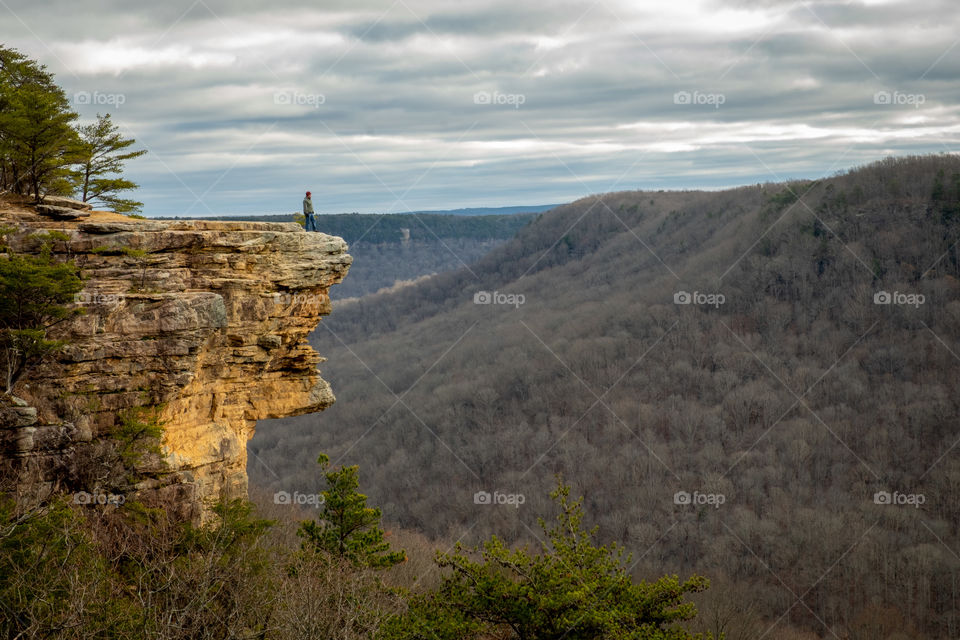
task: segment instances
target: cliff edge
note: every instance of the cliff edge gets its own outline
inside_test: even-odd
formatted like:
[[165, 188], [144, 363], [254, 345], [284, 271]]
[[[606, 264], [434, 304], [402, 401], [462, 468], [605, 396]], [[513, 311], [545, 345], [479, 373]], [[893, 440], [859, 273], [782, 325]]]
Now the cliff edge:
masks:
[[306, 233], [295, 223], [136, 220], [110, 213], [87, 211], [76, 203], [58, 202], [54, 207], [0, 204], [0, 226], [17, 228], [6, 240], [14, 252], [29, 253], [39, 249], [37, 234], [58, 230], [68, 238], [51, 242], [55, 255], [74, 260], [81, 269], [85, 285], [76, 302], [85, 312], [54, 328], [51, 336], [68, 342], [59, 355], [31, 370], [12, 390], [19, 400], [0, 409], [0, 464], [20, 495], [41, 498], [56, 490], [70, 490], [82, 449], [113, 432], [123, 411], [138, 407], [157, 407], [164, 434], [162, 451], [167, 469], [148, 474], [137, 489], [165, 494], [186, 518], [201, 515], [206, 500], [247, 495], [246, 446], [258, 420], [321, 411], [336, 400], [328, 383], [321, 378], [317, 366], [323, 359], [307, 343], [306, 336], [330, 310], [329, 288], [344, 279], [352, 260], [342, 239], [320, 233]]

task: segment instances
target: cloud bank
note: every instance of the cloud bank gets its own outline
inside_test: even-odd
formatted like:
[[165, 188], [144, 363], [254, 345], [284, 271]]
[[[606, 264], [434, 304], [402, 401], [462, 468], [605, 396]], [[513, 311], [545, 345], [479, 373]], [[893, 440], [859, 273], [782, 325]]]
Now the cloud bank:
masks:
[[320, 212], [372, 212], [559, 202], [594, 193], [628, 189], [709, 188], [827, 174], [891, 154], [959, 151], [960, 16], [949, 1], [754, 2], [695, 0], [674, 4], [631, 0], [562, 1], [542, 4], [480, 0], [471, 3], [401, 0], [321, 3], [197, 0], [159, 4], [113, 0], [90, 2], [0, 0], [0, 40], [49, 66], [85, 120], [105, 111], [150, 153], [127, 167], [149, 216], [293, 212], [306, 188], [312, 190]]

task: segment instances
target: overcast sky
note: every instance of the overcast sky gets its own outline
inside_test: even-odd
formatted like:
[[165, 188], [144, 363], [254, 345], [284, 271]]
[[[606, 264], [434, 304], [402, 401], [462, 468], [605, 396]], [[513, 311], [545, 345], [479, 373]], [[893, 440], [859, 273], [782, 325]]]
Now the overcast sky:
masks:
[[960, 13], [955, 0], [868, 0], [844, 2], [752, 0], [417, 1], [413, 0], [290, 2], [271, 0], [182, 0], [152, 1], [0, 0], [0, 42], [48, 65], [84, 120], [106, 111], [150, 153], [127, 166], [148, 215], [194, 215], [289, 212], [299, 208], [303, 190], [311, 189], [319, 212], [375, 212], [563, 202], [593, 193], [633, 189], [709, 188], [829, 174], [890, 155], [960, 151]]

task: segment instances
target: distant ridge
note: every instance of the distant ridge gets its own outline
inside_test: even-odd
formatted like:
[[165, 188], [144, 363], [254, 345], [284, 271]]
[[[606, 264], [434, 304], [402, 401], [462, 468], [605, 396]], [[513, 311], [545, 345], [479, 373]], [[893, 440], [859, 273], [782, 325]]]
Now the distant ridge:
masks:
[[555, 204], [524, 206], [486, 207], [478, 207], [444, 210], [433, 210], [415, 211], [411, 213], [424, 214], [439, 214], [469, 216], [486, 215], [511, 215], [521, 213], [538, 213], [552, 209], [562, 205], [561, 203]]
[[[352, 213], [356, 215], [408, 215], [412, 214], [470, 216], [497, 215], [512, 215], [524, 213], [540, 213], [561, 206], [561, 204], [545, 204], [543, 205], [492, 207], [477, 207], [442, 210], [424, 210], [408, 212], [376, 213], [362, 214]], [[251, 221], [263, 221], [276, 220], [289, 221], [292, 214], [288, 213], [268, 214], [248, 214], [209, 216], [186, 216], [182, 218], [196, 219]], [[151, 216], [152, 219], [163, 220], [170, 220], [181, 219], [181, 216]], [[347, 213], [339, 213], [337, 214], [318, 214], [321, 215], [351, 215]]]

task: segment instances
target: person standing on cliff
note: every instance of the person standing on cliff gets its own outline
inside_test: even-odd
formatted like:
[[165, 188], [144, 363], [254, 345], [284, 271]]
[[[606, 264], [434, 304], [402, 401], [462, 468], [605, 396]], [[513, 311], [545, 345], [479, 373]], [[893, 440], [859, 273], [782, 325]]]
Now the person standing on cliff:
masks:
[[303, 211], [305, 218], [305, 231], [318, 231], [314, 215], [314, 210], [310, 191], [307, 191], [303, 201]]

